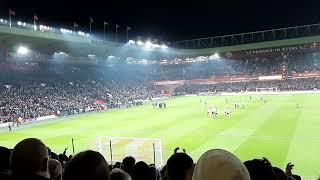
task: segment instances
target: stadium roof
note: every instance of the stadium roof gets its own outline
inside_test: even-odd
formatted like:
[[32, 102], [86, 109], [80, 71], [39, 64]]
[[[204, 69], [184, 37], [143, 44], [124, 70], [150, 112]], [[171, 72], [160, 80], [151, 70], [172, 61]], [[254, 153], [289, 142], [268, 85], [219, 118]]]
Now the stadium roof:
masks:
[[20, 45], [25, 45], [42, 53], [52, 54], [61, 51], [69, 53], [78, 56], [88, 56], [90, 53], [100, 57], [105, 57], [110, 55], [122, 58], [132, 57], [137, 58], [162, 59], [167, 58], [178, 58], [181, 56], [191, 56], [211, 55], [217, 53], [230, 52], [265, 48], [286, 46], [302, 44], [316, 42], [320, 42], [320, 36], [314, 36], [281, 40], [262, 42], [214, 48], [192, 49], [180, 49], [176, 48], [160, 49], [162, 48], [146, 49], [141, 46], [110, 42], [96, 39], [92, 35], [88, 36], [76, 36], [78, 35], [42, 31], [15, 27], [11, 27], [0, 25], [0, 40], [5, 47], [10, 48]]

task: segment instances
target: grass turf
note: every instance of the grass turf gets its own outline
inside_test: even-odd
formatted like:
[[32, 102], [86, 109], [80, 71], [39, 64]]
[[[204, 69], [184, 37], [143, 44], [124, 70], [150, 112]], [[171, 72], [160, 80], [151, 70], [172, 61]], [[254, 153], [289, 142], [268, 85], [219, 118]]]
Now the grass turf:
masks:
[[[99, 136], [151, 138], [158, 138], [162, 140], [164, 161], [171, 155], [175, 147], [185, 148], [195, 161], [207, 150], [214, 148], [226, 149], [234, 153], [243, 160], [266, 157], [276, 166], [284, 168], [287, 162], [295, 163], [295, 172], [299, 175], [317, 177], [320, 173], [320, 158], [318, 154], [320, 147], [320, 113], [318, 105], [320, 101], [320, 95], [306, 94], [302, 95], [277, 95], [263, 96], [263, 102], [259, 96], [252, 96], [251, 101], [249, 96], [240, 96], [190, 97], [183, 97], [167, 100], [167, 109], [153, 109], [150, 104], [139, 107], [108, 112], [92, 113], [69, 117], [64, 120], [35, 125], [27, 128], [17, 129], [12, 132], [0, 132], [0, 146], [13, 147], [17, 142], [27, 137], [36, 137], [41, 139], [56, 152], [62, 152], [64, 147], [71, 146], [71, 138], [75, 138], [76, 152], [89, 148], [91, 142]], [[210, 105], [219, 109], [219, 116], [210, 120], [207, 116], [207, 109]], [[233, 111], [231, 117], [227, 118], [223, 115], [224, 108], [229, 108]], [[245, 105], [245, 109], [233, 109], [234, 103], [241, 103]], [[207, 100], [207, 107], [203, 102]], [[300, 107], [296, 108], [297, 101]]]

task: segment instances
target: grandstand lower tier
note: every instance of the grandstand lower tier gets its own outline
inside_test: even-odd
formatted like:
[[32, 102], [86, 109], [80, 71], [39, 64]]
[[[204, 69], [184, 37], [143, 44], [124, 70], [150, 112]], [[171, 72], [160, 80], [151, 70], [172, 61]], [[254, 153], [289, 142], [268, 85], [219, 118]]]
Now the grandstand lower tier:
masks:
[[[320, 125], [318, 119], [319, 115], [318, 106], [320, 95], [308, 93], [307, 94], [295, 93], [297, 94], [251, 95], [242, 94], [237, 96], [201, 96], [181, 97], [165, 100], [167, 108], [163, 109], [155, 108], [150, 104], [113, 111], [82, 114], [75, 116], [65, 117], [61, 120], [52, 121], [32, 125], [27, 127], [15, 128], [10, 132], [6, 129], [1, 130], [0, 143], [4, 146], [12, 147], [20, 140], [27, 137], [37, 137], [41, 139], [55, 152], [62, 152], [65, 147], [69, 147], [68, 153], [72, 153], [73, 146], [75, 153], [89, 148], [101, 137], [113, 137], [126, 138], [127, 140], [116, 141], [117, 147], [124, 147], [112, 150], [115, 155], [126, 153], [134, 148], [137, 154], [143, 154], [143, 147], [149, 147], [147, 141], [134, 141], [129, 139], [139, 138], [146, 139], [161, 139], [162, 162], [166, 162], [167, 158], [172, 154], [175, 147], [185, 148], [187, 152], [196, 160], [208, 149], [217, 148], [225, 149], [234, 153], [243, 160], [266, 157], [270, 160], [273, 165], [284, 168], [287, 162], [293, 162], [295, 166], [295, 173], [307, 177], [317, 177], [319, 173], [318, 169], [320, 160], [317, 155], [320, 147], [320, 135], [317, 129]], [[231, 116], [227, 117], [222, 113], [213, 118], [208, 118], [207, 111], [210, 106], [215, 108], [220, 112], [227, 108], [231, 110]], [[108, 150], [108, 143], [102, 143], [102, 149]], [[234, 108], [234, 104], [243, 104], [244, 108]], [[105, 158], [110, 161], [109, 157]]]

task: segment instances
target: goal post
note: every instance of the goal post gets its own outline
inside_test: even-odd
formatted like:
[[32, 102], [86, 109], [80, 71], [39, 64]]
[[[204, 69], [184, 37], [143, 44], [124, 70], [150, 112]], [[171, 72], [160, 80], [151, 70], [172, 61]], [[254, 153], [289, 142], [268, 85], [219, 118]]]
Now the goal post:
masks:
[[149, 164], [155, 164], [156, 167], [161, 167], [163, 162], [162, 155], [162, 145], [160, 139], [136, 138], [116, 137], [112, 137], [100, 136], [95, 139], [91, 145], [92, 149], [99, 152], [104, 156], [108, 163], [113, 164], [117, 162], [122, 162], [123, 158], [130, 156], [134, 157], [138, 161], [143, 161]]

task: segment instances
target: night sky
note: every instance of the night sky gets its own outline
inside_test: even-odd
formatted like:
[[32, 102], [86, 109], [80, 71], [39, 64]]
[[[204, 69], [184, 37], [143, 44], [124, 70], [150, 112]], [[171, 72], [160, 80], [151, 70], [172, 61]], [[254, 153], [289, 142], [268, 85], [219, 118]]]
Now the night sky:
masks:
[[167, 41], [175, 41], [180, 40], [238, 33], [299, 25], [311, 24], [320, 22], [320, 1], [316, 0], [311, 1], [277, 0], [269, 0], [251, 1], [239, 0], [235, 1], [221, 0], [216, 0], [206, 1], [202, 0], [194, 1], [177, 1], [171, 0], [153, 1], [117, 0], [119, 1], [101, 0], [79, 1], [71, 0], [45, 0], [41, 1], [29, 0], [20, 1], [16, 0], [0, 0], [0, 17], [7, 18], [9, 7], [17, 13], [14, 18], [32, 23], [33, 12], [35, 12], [39, 19], [39, 23], [49, 25], [56, 27], [73, 28], [73, 22], [76, 21], [79, 25], [79, 30], [89, 31], [89, 17], [93, 17], [94, 21], [92, 31], [96, 34], [103, 34], [103, 20], [110, 22], [113, 29], [107, 28], [108, 36], [111, 41], [114, 35], [115, 24], [120, 24], [119, 35], [124, 40], [126, 27], [128, 24], [132, 29], [129, 35], [131, 39], [135, 39], [139, 35], [146, 37], [152, 37]]

